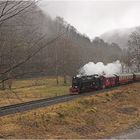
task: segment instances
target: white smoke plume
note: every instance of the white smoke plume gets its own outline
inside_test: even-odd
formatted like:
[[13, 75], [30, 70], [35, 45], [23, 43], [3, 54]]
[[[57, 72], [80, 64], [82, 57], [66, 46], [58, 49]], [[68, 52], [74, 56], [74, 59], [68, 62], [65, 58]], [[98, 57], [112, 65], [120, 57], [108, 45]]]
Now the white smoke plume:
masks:
[[95, 62], [90, 62], [86, 64], [81, 68], [79, 72], [79, 76], [82, 75], [91, 75], [96, 74], [103, 75], [101, 74], [110, 75], [121, 73], [121, 64], [119, 60], [116, 61], [112, 63], [109, 63], [105, 65], [103, 62], [93, 63]]

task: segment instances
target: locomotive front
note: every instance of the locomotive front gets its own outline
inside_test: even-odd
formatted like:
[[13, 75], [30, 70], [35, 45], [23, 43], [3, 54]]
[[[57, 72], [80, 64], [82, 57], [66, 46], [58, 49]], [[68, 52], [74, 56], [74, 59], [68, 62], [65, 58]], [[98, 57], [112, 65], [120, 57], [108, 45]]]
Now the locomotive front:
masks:
[[99, 89], [99, 88], [101, 84], [101, 80], [99, 75], [92, 75], [88, 76], [76, 76], [72, 78], [72, 87], [70, 89], [70, 94], [76, 94], [89, 91], [92, 90]]
[[70, 89], [70, 94], [76, 94], [80, 93], [80, 78], [76, 76], [74, 77], [72, 77], [72, 87]]

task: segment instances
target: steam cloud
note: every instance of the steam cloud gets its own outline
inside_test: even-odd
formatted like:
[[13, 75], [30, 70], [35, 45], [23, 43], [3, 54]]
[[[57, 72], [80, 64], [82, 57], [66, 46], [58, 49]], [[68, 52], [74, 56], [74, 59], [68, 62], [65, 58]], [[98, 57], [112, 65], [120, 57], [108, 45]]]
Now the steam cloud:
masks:
[[90, 75], [97, 74], [102, 75], [103, 73], [107, 75], [111, 75], [121, 73], [121, 64], [119, 60], [116, 61], [112, 63], [109, 63], [105, 65], [103, 62], [93, 63], [95, 62], [90, 62], [86, 64], [80, 69], [79, 74], [80, 75]]

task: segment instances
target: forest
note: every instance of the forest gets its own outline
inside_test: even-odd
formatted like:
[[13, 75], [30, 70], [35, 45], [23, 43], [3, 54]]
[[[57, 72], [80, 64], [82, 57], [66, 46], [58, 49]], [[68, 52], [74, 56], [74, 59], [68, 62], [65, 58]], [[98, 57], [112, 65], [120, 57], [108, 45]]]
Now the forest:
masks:
[[119, 60], [124, 64], [131, 67], [132, 63], [137, 65], [137, 70], [140, 70], [140, 49], [139, 45], [140, 41], [140, 29], [131, 34], [129, 42], [128, 40], [129, 50], [122, 50], [117, 43], [108, 43], [99, 37], [97, 37], [92, 40], [86, 35], [81, 33], [77, 31], [75, 27], [66, 22], [63, 18], [57, 16], [54, 20], [48, 15], [41, 10], [37, 5], [36, 1], [1, 1], [0, 4], [0, 83], [4, 89], [4, 82], [11, 79], [34, 77], [47, 75], [55, 76], [58, 83], [58, 76], [64, 76], [64, 83], [66, 83], [66, 77], [76, 75], [81, 67], [85, 64], [89, 62], [102, 62], [107, 63]]

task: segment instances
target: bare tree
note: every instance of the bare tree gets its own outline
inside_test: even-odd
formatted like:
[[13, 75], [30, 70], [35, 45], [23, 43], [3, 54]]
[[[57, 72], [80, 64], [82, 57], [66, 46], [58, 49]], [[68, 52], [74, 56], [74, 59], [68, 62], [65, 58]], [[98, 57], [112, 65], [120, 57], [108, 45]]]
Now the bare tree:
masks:
[[[5, 23], [9, 22], [12, 18], [13, 20], [15, 16], [16, 17], [24, 13], [25, 12], [29, 12], [31, 7], [33, 8], [34, 7], [36, 2], [38, 2], [34, 0], [28, 1], [21, 0], [19, 1], [12, 0], [14, 1], [6, 0], [4, 1], [0, 1], [0, 26], [1, 36], [0, 34], [1, 39], [0, 52], [1, 50], [0, 58], [1, 62], [0, 63], [0, 73], [2, 73], [7, 69], [7, 65], [10, 65], [8, 66], [10, 69], [12, 62], [13, 64], [15, 60], [13, 56], [13, 52], [15, 51], [16, 46], [13, 45], [13, 42], [15, 42], [15, 40], [13, 40], [13, 36], [15, 36], [16, 30], [13, 29], [16, 29], [15, 26], [6, 24]], [[1, 75], [2, 83], [2, 89], [6, 88], [5, 87], [5, 81], [2, 81], [7, 77], [9, 77], [10, 73], [6, 73], [6, 74]], [[7, 28], [8, 26], [13, 28]], [[12, 35], [12, 40], [11, 42], [11, 37]], [[10, 85], [9, 87], [11, 87], [11, 83]], [[9, 34], [11, 35], [10, 37]], [[9, 79], [11, 79], [10, 77]], [[10, 83], [12, 82], [8, 82]], [[3, 29], [4, 28], [6, 29]]]
[[22, 13], [23, 12], [25, 12], [27, 10], [37, 2], [38, 1], [33, 0], [29, 1], [19, 0], [21, 1], [13, 1], [15, 0], [11, 1], [7, 0], [5, 1], [1, 1], [0, 4], [0, 25], [1, 25], [6, 21], [9, 19], [10, 19]]
[[136, 31], [133, 32], [130, 36], [128, 43], [129, 47], [129, 51], [131, 58], [131, 60], [129, 60], [137, 65], [137, 70], [140, 71], [140, 28], [137, 28]]

